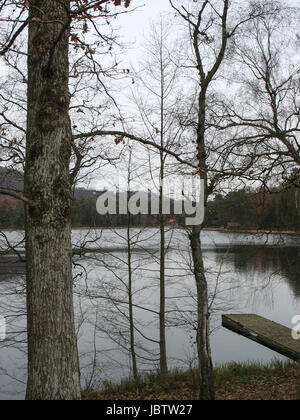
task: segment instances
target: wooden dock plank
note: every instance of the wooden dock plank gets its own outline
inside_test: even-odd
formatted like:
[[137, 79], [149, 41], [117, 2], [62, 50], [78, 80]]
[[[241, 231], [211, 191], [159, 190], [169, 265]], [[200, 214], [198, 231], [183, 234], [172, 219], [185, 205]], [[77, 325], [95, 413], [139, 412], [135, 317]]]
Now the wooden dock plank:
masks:
[[292, 330], [286, 327], [262, 317], [254, 314], [243, 314], [233, 315], [222, 315], [222, 326], [234, 332], [273, 350], [299, 363], [300, 363], [300, 340], [293, 339], [292, 334]]

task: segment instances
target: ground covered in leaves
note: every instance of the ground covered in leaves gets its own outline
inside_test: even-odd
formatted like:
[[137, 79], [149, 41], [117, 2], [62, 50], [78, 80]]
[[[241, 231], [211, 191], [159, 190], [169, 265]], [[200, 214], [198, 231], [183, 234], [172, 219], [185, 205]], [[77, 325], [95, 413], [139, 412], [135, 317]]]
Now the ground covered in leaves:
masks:
[[[284, 365], [280, 363], [276, 363], [271, 366], [249, 365], [232, 364], [215, 369], [215, 378], [216, 400], [300, 400], [300, 365], [292, 364]], [[154, 374], [150, 374], [140, 379], [138, 384], [131, 380], [127, 380], [118, 385], [109, 383], [104, 384], [103, 389], [99, 392], [84, 391], [83, 395], [83, 399], [88, 400], [193, 400], [197, 399], [198, 387], [196, 371], [191, 370], [186, 372], [178, 371], [170, 373], [167, 378], [164, 379]]]

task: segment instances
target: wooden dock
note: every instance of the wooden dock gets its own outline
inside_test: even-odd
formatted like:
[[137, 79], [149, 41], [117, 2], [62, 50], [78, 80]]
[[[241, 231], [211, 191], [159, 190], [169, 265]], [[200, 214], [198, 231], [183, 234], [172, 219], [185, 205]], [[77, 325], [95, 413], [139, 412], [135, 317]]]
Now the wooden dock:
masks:
[[243, 336], [285, 356], [299, 363], [300, 363], [300, 340], [293, 339], [292, 334], [292, 330], [286, 327], [254, 314], [241, 314], [237, 315], [222, 315], [222, 323], [223, 327]]

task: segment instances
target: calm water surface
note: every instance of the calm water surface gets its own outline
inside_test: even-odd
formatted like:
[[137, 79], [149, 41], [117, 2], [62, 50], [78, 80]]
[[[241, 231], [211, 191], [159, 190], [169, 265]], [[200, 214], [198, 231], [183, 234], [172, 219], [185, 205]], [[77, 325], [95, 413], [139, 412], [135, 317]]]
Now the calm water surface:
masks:
[[[219, 363], [234, 361], [256, 361], [267, 362], [276, 359], [285, 360], [281, 356], [257, 344], [221, 328], [221, 314], [226, 313], [255, 313], [290, 327], [293, 316], [300, 313], [300, 238], [295, 236], [233, 234], [217, 232], [204, 232], [202, 238], [205, 266], [209, 284], [212, 313], [212, 350], [214, 362]], [[128, 349], [127, 297], [126, 292], [128, 277], [126, 242], [126, 231], [121, 229], [116, 231], [92, 231], [78, 230], [73, 232], [73, 242], [75, 247], [86, 246], [104, 249], [100, 254], [92, 253], [81, 258], [76, 257], [74, 267], [74, 290], [77, 327], [83, 386], [97, 387], [102, 380], [115, 380], [130, 374], [130, 360]], [[167, 305], [167, 338], [168, 362], [170, 367], [187, 367], [195, 362], [195, 285], [190, 269], [190, 256], [186, 231], [169, 231], [167, 235], [169, 243], [167, 255], [166, 285]], [[131, 233], [133, 281], [136, 327], [136, 341], [140, 370], [145, 371], [157, 368], [158, 311], [159, 295], [158, 281], [159, 233], [155, 228], [142, 231], [136, 230]], [[24, 399], [26, 376], [26, 329], [23, 266], [2, 260], [0, 264], [0, 314], [7, 317], [7, 341], [0, 343], [0, 399]], [[22, 232], [8, 232], [8, 237], [17, 244], [20, 239]]]

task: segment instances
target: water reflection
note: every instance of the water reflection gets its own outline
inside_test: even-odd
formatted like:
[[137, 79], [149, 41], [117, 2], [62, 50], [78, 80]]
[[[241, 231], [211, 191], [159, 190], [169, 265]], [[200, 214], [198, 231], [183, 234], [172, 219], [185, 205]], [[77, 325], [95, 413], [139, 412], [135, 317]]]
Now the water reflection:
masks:
[[235, 273], [248, 277], [260, 275], [262, 279], [272, 276], [280, 276], [288, 285], [295, 298], [300, 298], [300, 247], [275, 247], [253, 246], [231, 246], [230, 249], [217, 248], [213, 251], [216, 253], [216, 263], [220, 265], [224, 258], [224, 254], [226, 254], [226, 261], [232, 264]]
[[[298, 312], [300, 295], [300, 247], [294, 239], [289, 237], [286, 244], [273, 236], [268, 238], [272, 246], [264, 246], [266, 237], [258, 236], [224, 234], [219, 232], [206, 232], [203, 236], [204, 258], [211, 294], [214, 298], [214, 312], [213, 321], [217, 329], [212, 337], [212, 347], [214, 362], [261, 360], [265, 362], [271, 360], [275, 354], [267, 349], [220, 328], [222, 312], [253, 312], [289, 326], [293, 315]], [[118, 380], [121, 375], [128, 376], [128, 354], [122, 353], [107, 340], [107, 334], [103, 333], [101, 325], [115, 321], [107, 300], [96, 298], [92, 300], [86, 294], [87, 290], [95, 296], [118, 292], [118, 297], [122, 298], [118, 277], [126, 283], [126, 251], [123, 246], [122, 252], [118, 249], [111, 249], [97, 260], [95, 256], [80, 261], [84, 266], [88, 274], [87, 282], [78, 283], [75, 289], [75, 302], [82, 366], [88, 366], [88, 360], [94, 348], [94, 338], [103, 368], [101, 380], [108, 365], [108, 376], [103, 378]], [[195, 284], [190, 268], [190, 256], [188, 250], [188, 242], [185, 232], [175, 232], [172, 243], [173, 249], [167, 254], [167, 283], [168, 307], [170, 311], [170, 327], [167, 336], [168, 356], [174, 360], [174, 366], [178, 366], [180, 360], [187, 360], [187, 354], [192, 351], [193, 333], [189, 334], [195, 320]], [[16, 399], [17, 383], [15, 379], [26, 381], [24, 371], [26, 365], [25, 298], [24, 264], [14, 264], [9, 258], [0, 262], [0, 311], [9, 316], [11, 333], [9, 342], [0, 344], [1, 361], [0, 366], [0, 399], [7, 397], [7, 391], [12, 391], [11, 397]], [[157, 311], [159, 299], [158, 275], [158, 260], [146, 250], [158, 248], [159, 240], [152, 237], [152, 230], [151, 237], [143, 247], [144, 254], [136, 251], [133, 260], [135, 283], [140, 292], [135, 295], [135, 302]], [[153, 338], [157, 338], [157, 320], [151, 312], [143, 313], [136, 310], [135, 314], [145, 326], [142, 332]], [[119, 231], [115, 237], [111, 231], [104, 231], [100, 243], [108, 243], [118, 248], [122, 245]], [[77, 231], [78, 241], [88, 233], [82, 231]], [[172, 309], [187, 310], [184, 314], [175, 314]], [[24, 393], [24, 384], [20, 383], [21, 399]], [[118, 318], [115, 325], [120, 326]], [[214, 297], [217, 282], [217, 293]]]

